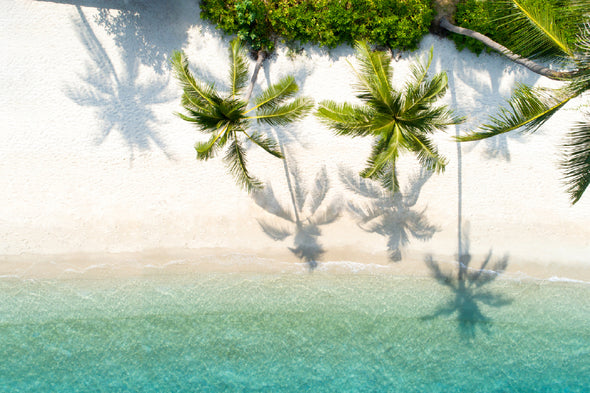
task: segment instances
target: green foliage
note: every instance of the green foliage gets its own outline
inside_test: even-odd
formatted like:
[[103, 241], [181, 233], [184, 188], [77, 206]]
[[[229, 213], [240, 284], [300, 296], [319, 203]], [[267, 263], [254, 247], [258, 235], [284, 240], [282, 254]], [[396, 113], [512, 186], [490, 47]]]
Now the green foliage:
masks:
[[196, 79], [189, 69], [188, 60], [183, 52], [178, 51], [174, 52], [171, 61], [175, 76], [183, 90], [181, 104], [186, 112], [178, 116], [195, 125], [200, 132], [210, 135], [208, 141], [196, 143], [197, 160], [213, 159], [219, 151], [225, 149], [224, 161], [239, 185], [249, 192], [262, 187], [262, 183], [249, 173], [247, 166], [247, 152], [244, 143], [250, 141], [275, 157], [282, 158], [276, 142], [253, 129], [254, 121], [260, 124], [285, 125], [300, 119], [308, 113], [313, 106], [313, 100], [306, 97], [293, 98], [299, 89], [293, 77], [289, 76], [282, 79], [276, 84], [270, 86], [254, 99], [255, 106], [249, 109], [247, 100], [239, 96], [247, 84], [248, 62], [240, 39], [233, 39], [229, 49], [230, 67], [228, 93], [219, 92], [214, 85]]
[[403, 151], [415, 154], [424, 168], [438, 172], [443, 172], [447, 160], [440, 154], [431, 137], [435, 131], [460, 122], [461, 118], [456, 117], [448, 107], [437, 105], [437, 101], [443, 97], [448, 86], [446, 73], [439, 73], [431, 77], [427, 75], [432, 59], [432, 50], [426, 64], [417, 63], [412, 66], [412, 78], [399, 90], [394, 89], [391, 84], [393, 71], [390, 57], [383, 52], [371, 51], [366, 43], [358, 42], [356, 47], [359, 67], [355, 71], [358, 81], [355, 87], [357, 98], [362, 101], [362, 105], [324, 101], [320, 103], [316, 116], [337, 134], [358, 137], [373, 136], [373, 146], [365, 168], [360, 176], [379, 181], [383, 187], [394, 193], [399, 189], [396, 173], [396, 160]]
[[277, 0], [273, 1], [251, 0], [201, 0], [202, 18], [210, 20], [226, 33], [238, 35], [254, 49], [273, 50], [273, 40], [280, 38], [287, 42], [311, 43], [332, 48], [342, 44], [352, 44], [357, 40], [366, 40], [372, 43], [396, 49], [414, 49], [424, 34], [426, 34], [433, 18], [433, 11], [428, 0]]
[[212, 21], [218, 25], [216, 26], [229, 34], [236, 34], [242, 41], [246, 43], [254, 50], [272, 50], [274, 46], [272, 30], [268, 16], [268, 12], [266, 4], [261, 0], [201, 0], [201, 17]]
[[[504, 28], [503, 34], [507, 35], [506, 47], [522, 56], [542, 58], [549, 61], [565, 64], [569, 67], [574, 66], [575, 70], [563, 73], [561, 79], [565, 84], [558, 88], [531, 87], [524, 85], [517, 86], [507, 104], [499, 109], [499, 113], [489, 117], [489, 121], [475, 130], [456, 139], [463, 141], [472, 141], [491, 137], [512, 131], [521, 132], [534, 132], [570, 101], [590, 91], [590, 13], [590, 0], [571, 0], [567, 1], [555, 0], [544, 1], [536, 0], [497, 0], [494, 5], [509, 6], [504, 22], [499, 28]], [[586, 114], [585, 119], [577, 124], [569, 133], [563, 146], [564, 155], [561, 163], [565, 180], [572, 203], [576, 203], [590, 185], [590, 115]], [[497, 37], [490, 37], [499, 41]]]
[[[522, 15], [514, 2], [501, 0], [462, 0], [457, 6], [455, 17], [455, 24], [478, 32], [507, 47], [514, 52], [526, 57], [541, 57], [551, 54], [542, 43], [529, 43], [526, 38], [532, 38], [537, 36], [532, 30], [536, 28], [530, 24], [516, 24], [514, 19]], [[561, 10], [555, 16], [556, 27], [564, 34], [562, 38], [566, 45], [573, 46], [576, 41], [577, 28], [575, 26], [579, 21], [580, 15], [579, 10], [568, 6], [569, 0], [519, 0], [518, 3], [527, 6], [541, 5], [541, 9], [547, 12], [553, 9]], [[478, 41], [468, 37], [456, 34], [451, 34], [451, 38], [459, 50], [466, 48], [479, 55], [482, 51], [491, 52], [490, 48]], [[513, 36], [523, 37], [518, 44], [514, 42]], [[547, 15], [538, 15], [542, 18]], [[525, 31], [522, 30], [524, 25], [526, 27]]]

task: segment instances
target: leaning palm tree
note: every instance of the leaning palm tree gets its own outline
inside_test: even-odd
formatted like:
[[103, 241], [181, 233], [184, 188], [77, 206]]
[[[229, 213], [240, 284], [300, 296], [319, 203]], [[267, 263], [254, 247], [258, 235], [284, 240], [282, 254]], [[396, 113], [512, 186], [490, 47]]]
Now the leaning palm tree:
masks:
[[[510, 7], [511, 11], [504, 23], [511, 31], [514, 41], [506, 43], [513, 51], [476, 32], [455, 26], [444, 18], [440, 25], [450, 31], [477, 39], [516, 62], [543, 76], [564, 82], [563, 86], [555, 88], [532, 87], [525, 85], [518, 85], [514, 90], [507, 106], [501, 108], [497, 115], [490, 117], [489, 121], [478, 129], [458, 138], [459, 141], [475, 141], [513, 131], [524, 133], [533, 133], [570, 101], [590, 90], [590, 0], [570, 0], [566, 7], [557, 7], [555, 2], [523, 0], [501, 0], [496, 2]], [[571, 129], [564, 144], [565, 152], [562, 164], [569, 193], [574, 204], [579, 200], [590, 184], [590, 112], [585, 114], [585, 120], [579, 123]], [[567, 69], [562, 71], [550, 69], [536, 62], [535, 58], [542, 58]], [[579, 29], [576, 40], [572, 43], [566, 37], [566, 29]], [[557, 17], [566, 13], [568, 18]]]
[[218, 92], [214, 84], [197, 80], [189, 70], [188, 61], [184, 53], [176, 50], [171, 59], [172, 66], [183, 90], [181, 103], [187, 114], [178, 114], [182, 119], [192, 123], [202, 132], [210, 135], [208, 141], [196, 143], [197, 159], [206, 160], [213, 158], [218, 151], [225, 148], [224, 160], [238, 184], [249, 192], [262, 187], [262, 183], [248, 172], [245, 142], [250, 141], [276, 157], [283, 158], [275, 141], [265, 136], [259, 131], [251, 129], [254, 121], [272, 126], [286, 125], [301, 118], [313, 108], [313, 99], [301, 97], [290, 100], [299, 91], [293, 76], [287, 76], [265, 90], [253, 99], [253, 103], [249, 106], [251, 88], [245, 97], [240, 97], [248, 82], [248, 64], [246, 54], [239, 40], [234, 39], [229, 47], [230, 67], [230, 88], [228, 93], [223, 94]]
[[445, 73], [439, 73], [430, 78], [426, 77], [432, 58], [432, 50], [425, 65], [419, 62], [412, 66], [412, 77], [400, 91], [392, 87], [392, 73], [391, 58], [383, 52], [371, 50], [365, 42], [357, 42], [356, 47], [360, 70], [355, 72], [359, 82], [356, 86], [357, 96], [364, 104], [338, 103], [331, 101], [321, 101], [317, 114], [320, 120], [338, 134], [354, 137], [370, 136], [374, 138], [372, 151], [368, 159], [366, 169], [360, 173], [362, 177], [380, 181], [382, 186], [394, 193], [400, 190], [396, 173], [396, 161], [400, 154], [405, 151], [416, 154], [420, 163], [427, 169], [442, 173], [447, 161], [438, 151], [430, 136], [435, 131], [462, 122], [445, 106], [435, 106], [436, 101], [444, 95], [447, 89], [447, 77]]

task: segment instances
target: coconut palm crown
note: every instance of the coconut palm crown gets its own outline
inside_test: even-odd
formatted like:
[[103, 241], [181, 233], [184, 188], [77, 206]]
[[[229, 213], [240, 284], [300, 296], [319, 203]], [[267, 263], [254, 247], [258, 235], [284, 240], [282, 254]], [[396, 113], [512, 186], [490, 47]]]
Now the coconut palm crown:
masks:
[[444, 96], [448, 83], [446, 73], [439, 73], [430, 78], [426, 75], [432, 59], [432, 49], [425, 65], [417, 61], [411, 68], [412, 76], [401, 90], [394, 89], [392, 85], [393, 70], [390, 56], [380, 51], [372, 51], [366, 42], [357, 42], [356, 46], [359, 69], [354, 71], [357, 77], [356, 96], [363, 104], [341, 103], [330, 101], [322, 101], [316, 114], [320, 120], [337, 134], [358, 137], [374, 137], [372, 149], [365, 168], [359, 175], [381, 182], [382, 186], [394, 193], [400, 189], [396, 173], [396, 160], [403, 151], [416, 154], [419, 161], [425, 168], [439, 172], [443, 171], [447, 162], [446, 158], [441, 155], [430, 137], [433, 132], [461, 122], [461, 118], [456, 117], [448, 107], [435, 105], [437, 100]]
[[313, 106], [313, 100], [306, 97], [299, 97], [291, 100], [298, 91], [298, 86], [292, 76], [283, 77], [278, 83], [270, 86], [253, 99], [253, 103], [249, 106], [250, 96], [241, 97], [248, 81], [248, 62], [244, 48], [238, 39], [233, 39], [229, 49], [230, 66], [229, 75], [229, 92], [223, 94], [219, 92], [214, 84], [198, 80], [190, 72], [186, 55], [180, 51], [174, 51], [171, 62], [175, 75], [183, 89], [181, 104], [187, 114], [178, 113], [179, 117], [194, 124], [198, 130], [210, 136], [208, 141], [196, 143], [197, 160], [207, 160], [214, 157], [219, 150], [225, 149], [224, 160], [238, 184], [249, 192], [262, 187], [262, 183], [248, 172], [245, 143], [249, 141], [276, 157], [282, 158], [276, 142], [256, 130], [251, 130], [253, 123], [279, 126], [288, 124], [305, 116]]
[[[541, 126], [570, 101], [590, 90], [590, 0], [570, 0], [567, 7], [557, 7], [554, 2], [548, 2], [516, 0], [502, 0], [497, 2], [513, 8], [513, 13], [504, 23], [512, 29], [514, 42], [510, 43], [517, 55], [490, 40], [500, 52], [512, 59], [523, 60], [518, 54], [541, 57], [550, 62], [570, 69], [562, 72], [547, 69], [539, 74], [564, 82], [562, 86], [555, 88], [532, 87], [521, 84], [515, 88], [506, 106], [500, 108], [499, 112], [476, 130], [457, 138], [460, 141], [473, 141], [491, 137], [508, 132], [532, 133], [538, 130]], [[590, 184], [590, 112], [587, 112], [583, 121], [579, 122], [570, 129], [563, 146], [564, 150], [562, 166], [567, 187], [573, 205], [578, 201]], [[573, 44], [564, 38], [565, 29], [578, 29], [577, 38]], [[565, 12], [569, 18], [557, 18]], [[567, 24], [559, 23], [560, 20], [565, 20]]]

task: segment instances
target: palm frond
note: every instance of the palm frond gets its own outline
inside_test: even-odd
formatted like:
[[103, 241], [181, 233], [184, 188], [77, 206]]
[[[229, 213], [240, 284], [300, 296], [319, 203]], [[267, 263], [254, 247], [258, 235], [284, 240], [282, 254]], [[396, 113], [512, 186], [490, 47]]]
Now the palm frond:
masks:
[[374, 142], [368, 159], [366, 163], [366, 168], [360, 173], [361, 177], [372, 179], [378, 179], [384, 167], [391, 155], [397, 156], [398, 141], [391, 142], [392, 135], [389, 135], [385, 138], [379, 138]]
[[306, 97], [299, 97], [292, 102], [287, 104], [277, 106], [273, 108], [271, 107], [259, 108], [255, 115], [247, 118], [255, 119], [259, 122], [268, 124], [272, 126], [282, 125], [286, 125], [302, 118], [313, 108], [314, 104], [313, 99]]
[[206, 111], [189, 110], [187, 115], [178, 113], [178, 116], [182, 119], [186, 121], [194, 123], [200, 131], [210, 133], [216, 131], [228, 120], [216, 113], [213, 113]]
[[473, 141], [487, 138], [522, 128], [522, 132], [534, 132], [571, 99], [573, 95], [565, 90], [555, 90], [540, 88], [534, 88], [524, 85], [518, 85], [508, 103], [508, 108], [501, 106], [499, 114], [490, 118], [490, 123], [480, 126], [481, 131], [477, 131], [455, 138], [459, 141]]
[[[586, 22], [580, 26], [579, 31], [576, 42], [577, 50], [576, 60], [578, 68], [582, 70], [590, 70], [590, 22]], [[590, 9], [590, 3], [589, 6]]]
[[391, 160], [383, 167], [382, 172], [378, 180], [381, 184], [381, 186], [390, 192], [392, 196], [399, 192], [399, 182], [396, 169], [396, 157]]
[[526, 57], [547, 57], [560, 61], [564, 55], [569, 58], [573, 57], [573, 51], [570, 47], [564, 35], [565, 28], [559, 22], [558, 13], [563, 11], [553, 7], [551, 3], [532, 0], [504, 0], [503, 3], [508, 7], [509, 15], [502, 26], [510, 32], [509, 36], [514, 37], [514, 41], [509, 45], [514, 52]]
[[248, 80], [248, 63], [247, 58], [240, 40], [237, 37], [230, 42], [229, 52], [230, 64], [230, 85], [232, 98], [239, 94], [246, 85]]
[[392, 72], [391, 61], [390, 57], [383, 52], [379, 51], [371, 51], [367, 43], [362, 41], [357, 41], [355, 47], [357, 51], [357, 60], [360, 66], [360, 70], [357, 74], [359, 82], [356, 87], [359, 93], [358, 96], [361, 100], [371, 102], [377, 105], [381, 104], [386, 107], [391, 107], [394, 102], [393, 90], [391, 84]]
[[567, 157], [563, 160], [561, 165], [565, 174], [565, 179], [568, 185], [568, 190], [573, 204], [579, 201], [583, 194], [590, 184], [590, 120], [584, 123], [580, 122], [574, 129], [569, 132], [566, 142], [564, 145], [567, 151]]
[[208, 141], [200, 142], [195, 143], [195, 149], [197, 153], [197, 160], [207, 160], [214, 157], [217, 149], [216, 143], [220, 135], [213, 135]]
[[297, 93], [299, 89], [293, 76], [287, 76], [268, 88], [255, 98], [255, 106], [247, 112], [261, 108], [274, 108], [288, 99], [292, 97]]
[[414, 110], [407, 113], [403, 113], [397, 120], [400, 127], [414, 130], [419, 133], [425, 134], [429, 134], [440, 129], [444, 131], [446, 127], [459, 124], [466, 120], [464, 117], [460, 117], [454, 114], [452, 110], [445, 106], [437, 107], [428, 106], [420, 110]]
[[278, 158], [283, 158], [283, 156], [279, 150], [279, 147], [275, 140], [264, 136], [256, 131], [250, 135], [244, 130], [241, 131], [254, 143], [272, 155]]
[[413, 151], [418, 155], [418, 159], [422, 166], [429, 170], [439, 173], [443, 172], [448, 161], [444, 156], [440, 155], [436, 146], [429, 138], [422, 134], [412, 133], [411, 136], [413, 140]]
[[430, 79], [426, 80], [423, 79], [420, 83], [415, 82], [407, 84], [404, 96], [404, 111], [408, 112], [413, 110], [420, 109], [430, 104], [443, 97], [446, 93], [448, 86], [448, 78], [446, 73], [442, 72], [435, 75]]
[[227, 136], [230, 125], [226, 124], [223, 128], [219, 129], [217, 135], [212, 135], [208, 141], [203, 142], [199, 142], [195, 144], [195, 149], [197, 153], [197, 160], [207, 160], [213, 157], [216, 153], [219, 148], [222, 148], [227, 140]]
[[426, 61], [424, 64], [419, 60], [413, 62], [410, 66], [410, 70], [413, 78], [408, 81], [405, 88], [410, 88], [413, 84], [418, 86], [422, 84], [426, 77], [429, 69], [432, 62], [433, 56], [433, 47], [431, 47]]
[[360, 173], [361, 177], [379, 181], [384, 188], [388, 190], [393, 194], [399, 191], [399, 184], [396, 171], [396, 161], [399, 154], [400, 145], [399, 140], [392, 140], [391, 135], [390, 138], [383, 138], [374, 143], [371, 153], [367, 161], [365, 170]]
[[322, 123], [329, 127], [338, 135], [348, 135], [353, 137], [360, 136], [368, 136], [372, 131], [371, 120], [374, 114], [373, 110], [367, 107], [345, 103], [340, 104], [333, 101], [321, 101], [319, 105], [316, 115]]
[[205, 108], [209, 105], [213, 105], [220, 100], [213, 84], [205, 84], [195, 79], [189, 69], [188, 60], [183, 51], [174, 51], [170, 61], [172, 65], [175, 75], [187, 98], [187, 100], [197, 107], [201, 107]]
[[249, 193], [257, 189], [261, 189], [263, 185], [259, 180], [249, 174], [249, 172], [246, 166], [247, 162], [246, 151], [235, 137], [227, 150], [224, 160], [228, 166], [230, 172], [234, 177], [240, 186]]

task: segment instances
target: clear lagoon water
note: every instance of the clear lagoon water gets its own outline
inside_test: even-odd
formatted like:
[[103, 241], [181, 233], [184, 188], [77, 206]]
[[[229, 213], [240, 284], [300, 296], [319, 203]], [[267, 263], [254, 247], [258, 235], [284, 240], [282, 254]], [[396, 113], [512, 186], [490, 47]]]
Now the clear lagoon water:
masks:
[[127, 391], [150, 392], [252, 392], [590, 392], [590, 285], [584, 283], [498, 280], [486, 283], [444, 284], [433, 279], [364, 274], [304, 274], [196, 274], [136, 278], [32, 280], [0, 278], [0, 392], [120, 392]]

